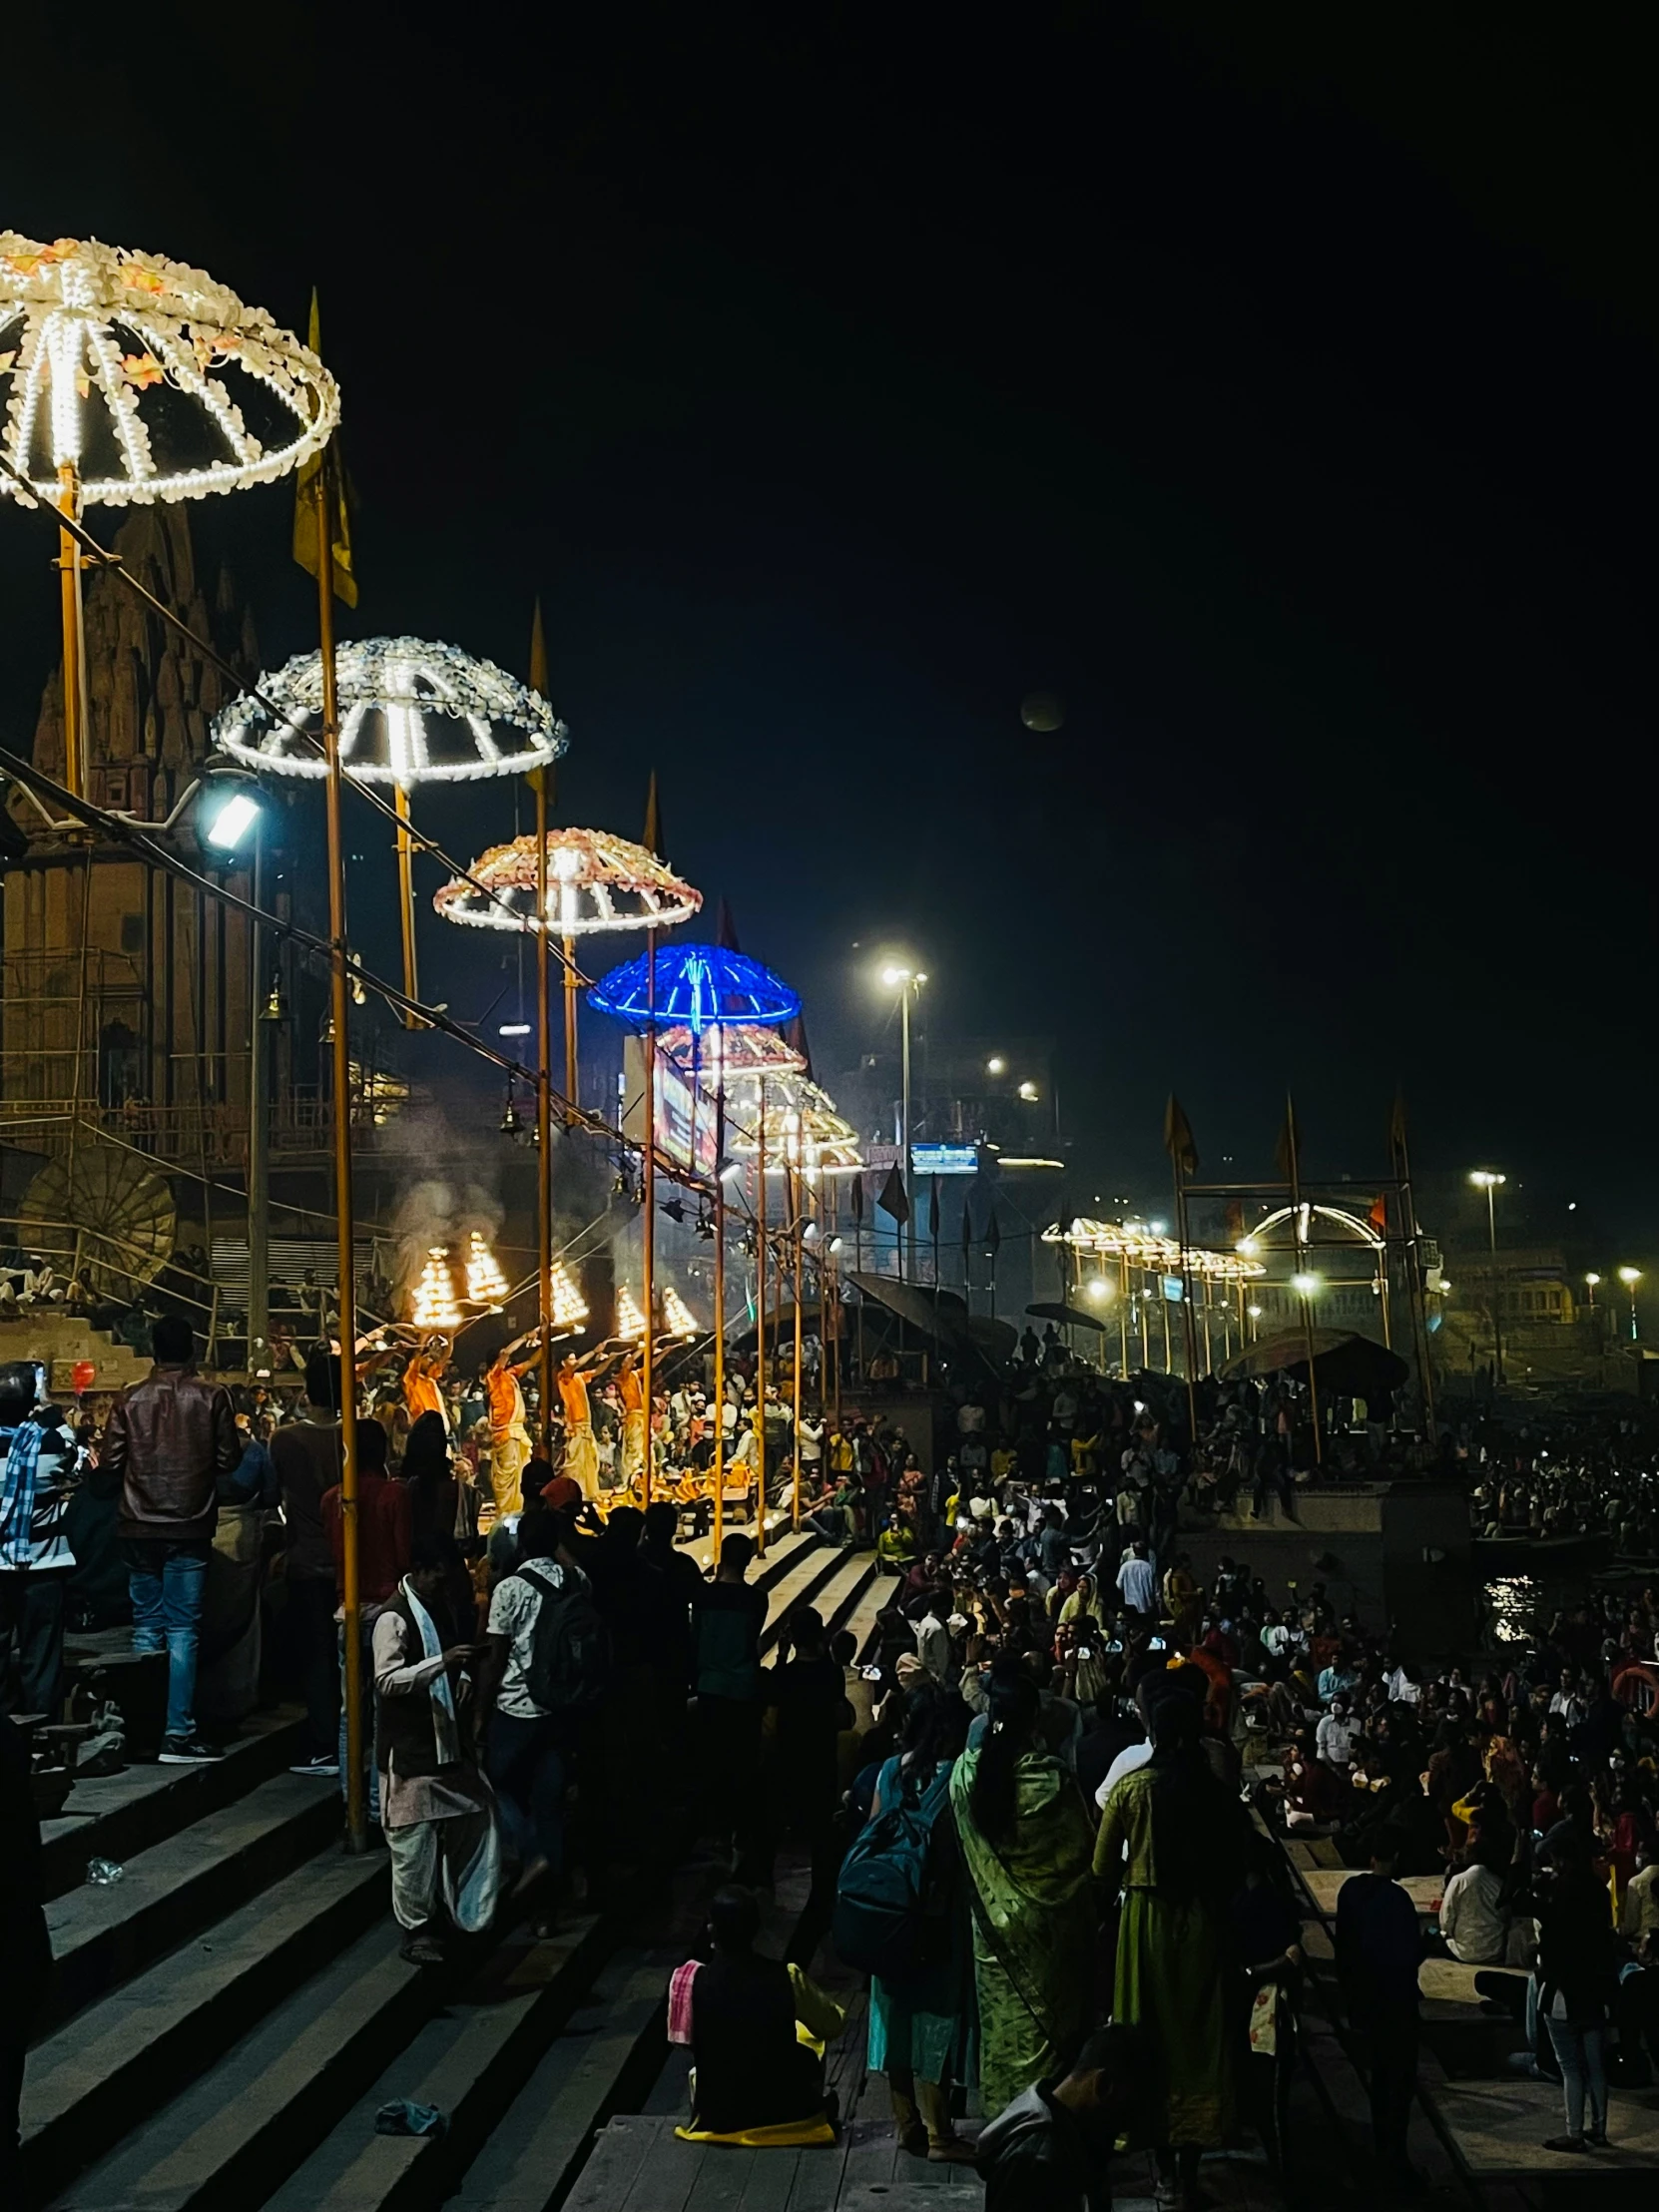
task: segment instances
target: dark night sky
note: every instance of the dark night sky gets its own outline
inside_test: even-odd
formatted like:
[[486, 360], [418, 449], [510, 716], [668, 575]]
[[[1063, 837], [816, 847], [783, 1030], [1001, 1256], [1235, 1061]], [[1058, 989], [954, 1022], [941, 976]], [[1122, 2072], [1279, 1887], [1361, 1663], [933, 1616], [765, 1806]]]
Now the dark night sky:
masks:
[[[1640, 56], [1579, 22], [1543, 38], [1396, 10], [1363, 28], [1347, 12], [1037, 5], [984, 18], [879, 9], [568, 10], [541, 20], [480, 0], [417, 29], [383, 8], [290, 6], [230, 31], [222, 5], [52, 11], [33, 78], [71, 84], [86, 125], [63, 158], [33, 101], [0, 156], [0, 223], [40, 238], [85, 231], [196, 262], [299, 327], [315, 280], [361, 499], [362, 630], [427, 631], [522, 667], [532, 594], [546, 601], [555, 693], [575, 737], [560, 805], [637, 833], [649, 769], [661, 771], [672, 856], [806, 992], [822, 1060], [832, 1065], [874, 1038], [867, 948], [903, 941], [926, 963], [936, 1028], [1054, 1030], [1079, 1183], [1157, 1191], [1163, 1093], [1180, 1088], [1207, 1156], [1269, 1171], [1280, 1097], [1294, 1083], [1314, 1172], [1378, 1173], [1388, 1096], [1403, 1081], [1424, 1166], [1502, 1165], [1529, 1190], [1538, 1231], [1560, 1234], [1571, 1195], [1617, 1259], [1659, 1248], [1659, 1152], [1649, 1140], [1654, 942], [1649, 801], [1654, 188]], [[272, 658], [310, 643], [305, 581], [284, 564], [284, 488], [246, 495], [204, 519], [253, 591]], [[26, 726], [54, 637], [35, 524], [2, 515], [0, 711]], [[460, 1011], [486, 997], [476, 939], [430, 925], [428, 983]], [[460, 804], [444, 827], [467, 850], [511, 830], [502, 793]], [[1030, 738], [1016, 706], [1036, 686], [1070, 702], [1059, 736]]]

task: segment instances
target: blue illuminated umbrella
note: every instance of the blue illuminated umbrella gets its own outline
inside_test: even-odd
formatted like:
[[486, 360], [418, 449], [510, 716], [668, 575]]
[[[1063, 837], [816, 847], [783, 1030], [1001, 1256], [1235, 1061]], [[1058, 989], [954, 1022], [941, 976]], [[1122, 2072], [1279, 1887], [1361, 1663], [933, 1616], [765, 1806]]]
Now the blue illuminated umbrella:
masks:
[[634, 958], [610, 971], [589, 989], [590, 1005], [633, 1028], [683, 1027], [699, 1039], [706, 1031], [739, 1024], [780, 1026], [800, 1016], [802, 999], [777, 973], [742, 953], [711, 944], [680, 942]]

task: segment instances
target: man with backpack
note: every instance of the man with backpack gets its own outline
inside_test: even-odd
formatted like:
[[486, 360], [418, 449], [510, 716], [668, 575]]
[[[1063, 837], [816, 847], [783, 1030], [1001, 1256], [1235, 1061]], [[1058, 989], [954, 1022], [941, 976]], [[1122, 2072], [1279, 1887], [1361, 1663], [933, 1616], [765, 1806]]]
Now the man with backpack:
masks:
[[486, 1769], [522, 1864], [516, 1890], [523, 1892], [547, 1875], [556, 1882], [563, 1864], [563, 1802], [584, 1718], [601, 1701], [610, 1673], [610, 1639], [593, 1600], [592, 1588], [569, 1548], [569, 1526], [563, 1515], [532, 1506], [518, 1520], [516, 1567], [497, 1584], [490, 1601], [478, 1702]]

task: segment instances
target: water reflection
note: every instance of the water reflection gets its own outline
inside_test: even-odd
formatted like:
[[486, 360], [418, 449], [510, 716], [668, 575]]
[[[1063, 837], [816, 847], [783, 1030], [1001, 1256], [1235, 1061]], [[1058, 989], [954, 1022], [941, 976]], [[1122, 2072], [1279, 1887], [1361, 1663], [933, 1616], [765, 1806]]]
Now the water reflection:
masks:
[[1540, 1626], [1538, 1616], [1543, 1594], [1542, 1583], [1530, 1574], [1493, 1578], [1484, 1587], [1484, 1596], [1491, 1639], [1498, 1644], [1525, 1642], [1536, 1634]]

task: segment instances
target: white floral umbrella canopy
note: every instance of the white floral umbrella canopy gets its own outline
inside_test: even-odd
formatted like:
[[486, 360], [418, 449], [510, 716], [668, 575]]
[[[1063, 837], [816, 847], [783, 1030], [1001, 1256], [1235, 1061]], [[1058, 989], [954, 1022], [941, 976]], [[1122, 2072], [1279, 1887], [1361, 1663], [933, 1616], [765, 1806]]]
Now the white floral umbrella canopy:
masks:
[[[343, 773], [357, 781], [409, 789], [429, 783], [463, 781], [522, 773], [549, 764], [568, 750], [568, 731], [539, 694], [488, 661], [474, 659], [452, 646], [406, 638], [378, 638], [340, 644], [335, 657], [340, 724], [339, 749]], [[259, 681], [259, 696], [244, 695], [220, 715], [213, 726], [216, 743], [223, 751], [252, 769], [314, 779], [326, 774], [321, 745], [321, 657], [314, 653], [297, 657]], [[286, 719], [273, 718], [266, 701]]]
[[154, 256], [67, 238], [45, 245], [0, 232], [0, 389], [5, 401], [0, 450], [37, 493], [56, 503], [62, 468], [73, 467], [82, 503], [116, 505], [199, 497], [276, 479], [321, 449], [338, 421], [339, 399], [333, 380], [305, 344], [201, 271]]

